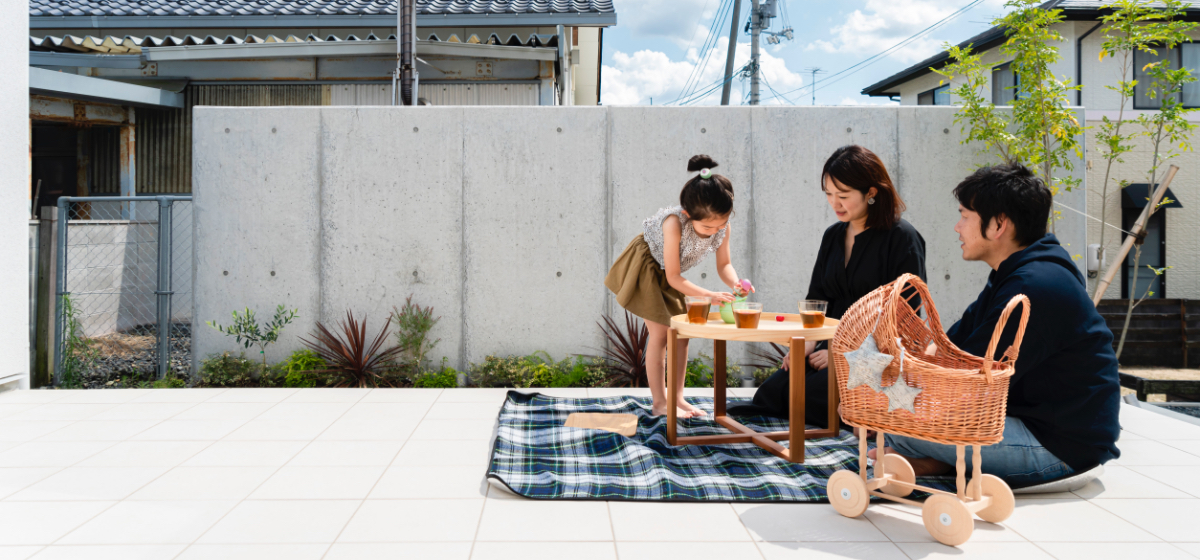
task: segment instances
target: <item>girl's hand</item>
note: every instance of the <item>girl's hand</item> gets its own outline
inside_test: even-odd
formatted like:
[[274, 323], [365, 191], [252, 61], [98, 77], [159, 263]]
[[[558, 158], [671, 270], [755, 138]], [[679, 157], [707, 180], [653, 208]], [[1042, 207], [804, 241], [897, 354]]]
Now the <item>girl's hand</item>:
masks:
[[725, 292], [710, 292], [705, 296], [711, 297], [714, 304], [724, 302], [731, 302], [735, 299], [733, 294]]
[[734, 291], [738, 297], [746, 297], [748, 294], [756, 292], [750, 281], [746, 279], [742, 279], [737, 281], [733, 287]]
[[815, 370], [825, 369], [828, 365], [828, 350], [820, 350], [812, 353], [808, 356], [808, 360]]

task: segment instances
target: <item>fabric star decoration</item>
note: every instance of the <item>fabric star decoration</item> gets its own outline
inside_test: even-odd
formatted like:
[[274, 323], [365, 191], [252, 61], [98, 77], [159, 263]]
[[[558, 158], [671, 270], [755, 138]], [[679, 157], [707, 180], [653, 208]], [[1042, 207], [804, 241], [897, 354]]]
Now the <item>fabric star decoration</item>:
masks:
[[858, 349], [844, 354], [848, 365], [847, 391], [865, 385], [877, 392], [881, 391], [882, 373], [894, 360], [893, 356], [880, 352], [873, 334], [869, 334]]
[[923, 391], [923, 389], [912, 387], [907, 384], [902, 370], [893, 385], [883, 389], [882, 393], [886, 395], [888, 399], [888, 412], [903, 408], [911, 413], [915, 414], [915, 397]]

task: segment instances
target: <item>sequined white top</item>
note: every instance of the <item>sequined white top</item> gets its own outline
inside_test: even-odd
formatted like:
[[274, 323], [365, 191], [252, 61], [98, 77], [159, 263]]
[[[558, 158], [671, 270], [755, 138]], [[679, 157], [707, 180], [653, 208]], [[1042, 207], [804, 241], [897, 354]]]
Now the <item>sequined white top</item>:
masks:
[[664, 237], [662, 224], [668, 215], [676, 215], [682, 226], [680, 245], [680, 273], [695, 267], [707, 254], [717, 251], [723, 241], [727, 231], [727, 227], [723, 227], [716, 233], [706, 238], [699, 236], [695, 231], [690, 220], [683, 213], [682, 206], [676, 206], [671, 208], [661, 209], [654, 215], [643, 222], [644, 238], [648, 245], [652, 255], [661, 267], [665, 270], [664, 259]]

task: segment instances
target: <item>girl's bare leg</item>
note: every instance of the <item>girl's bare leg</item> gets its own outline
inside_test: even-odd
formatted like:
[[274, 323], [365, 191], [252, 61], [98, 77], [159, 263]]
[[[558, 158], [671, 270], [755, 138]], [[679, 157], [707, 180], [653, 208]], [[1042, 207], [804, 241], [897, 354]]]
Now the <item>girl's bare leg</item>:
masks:
[[[668, 327], [651, 321], [646, 321], [649, 335], [646, 352], [646, 360], [647, 376], [653, 400], [652, 414], [659, 416], [667, 414], [667, 400], [665, 378], [665, 362]], [[679, 405], [677, 413], [679, 418], [690, 418], [697, 415], [692, 411]], [[684, 380], [681, 373], [677, 378], [677, 386], [682, 388]], [[686, 354], [683, 354], [684, 358], [681, 363], [686, 362]], [[682, 402], [682, 391], [680, 390], [680, 399]], [[676, 370], [681, 372], [682, 368]]]
[[683, 393], [686, 381], [686, 377], [685, 373], [688, 353], [688, 340], [679, 340], [679, 355], [681, 359], [677, 360], [676, 373], [676, 393], [678, 397], [676, 405], [681, 411], [686, 411], [690, 413], [692, 418], [706, 415], [705, 411], [687, 402]]

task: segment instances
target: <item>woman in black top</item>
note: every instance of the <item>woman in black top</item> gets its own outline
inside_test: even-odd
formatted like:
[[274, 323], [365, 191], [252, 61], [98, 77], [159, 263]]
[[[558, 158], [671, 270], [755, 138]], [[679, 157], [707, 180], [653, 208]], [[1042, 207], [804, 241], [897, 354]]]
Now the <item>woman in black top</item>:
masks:
[[[905, 208], [882, 162], [874, 153], [856, 144], [840, 148], [826, 161], [822, 173], [822, 183], [826, 198], [839, 220], [825, 231], [813, 270], [806, 299], [828, 301], [826, 316], [839, 319], [853, 303], [875, 289], [891, 282], [904, 273], [913, 273], [925, 279], [925, 242], [915, 228], [900, 217]], [[805, 379], [805, 415], [807, 424], [823, 426], [827, 423], [828, 370], [829, 358], [827, 343], [806, 343], [806, 356], [809, 369]], [[729, 407], [729, 413], [740, 415], [763, 415], [787, 419], [789, 414], [789, 356], [782, 365], [756, 392], [752, 404]]]

